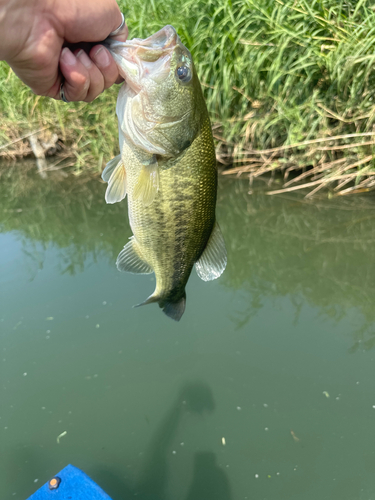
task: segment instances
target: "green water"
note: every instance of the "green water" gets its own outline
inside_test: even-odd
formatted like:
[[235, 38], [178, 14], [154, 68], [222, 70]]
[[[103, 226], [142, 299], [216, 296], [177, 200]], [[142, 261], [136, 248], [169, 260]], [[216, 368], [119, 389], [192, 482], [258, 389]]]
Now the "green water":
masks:
[[193, 273], [187, 287], [187, 309], [180, 323], [171, 322], [155, 305], [132, 309], [154, 290], [153, 277], [120, 274], [115, 267], [116, 256], [130, 235], [125, 203], [109, 206], [103, 202], [105, 187], [98, 179], [64, 178], [62, 173], [49, 174], [45, 180], [19, 165], [3, 171], [0, 183], [0, 377], [0, 500], [23, 500], [69, 462], [82, 468], [116, 500], [136, 497], [142, 500], [357, 500], [375, 499], [375, 201], [370, 196], [309, 202], [298, 196], [270, 197], [258, 192], [250, 196], [247, 181], [221, 179], [217, 215], [228, 246], [228, 268], [219, 280], [205, 284]]

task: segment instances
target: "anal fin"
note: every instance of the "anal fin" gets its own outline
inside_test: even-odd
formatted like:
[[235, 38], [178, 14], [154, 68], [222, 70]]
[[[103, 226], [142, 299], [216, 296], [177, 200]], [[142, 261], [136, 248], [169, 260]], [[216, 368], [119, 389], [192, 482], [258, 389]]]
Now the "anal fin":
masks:
[[136, 274], [150, 274], [154, 271], [149, 264], [142, 258], [138, 248], [136, 240], [133, 235], [130, 240], [119, 254], [117, 258], [116, 265], [119, 271], [129, 272]]
[[226, 267], [227, 261], [227, 254], [224, 240], [219, 226], [216, 221], [215, 222], [212, 232], [205, 248], [200, 258], [195, 264], [195, 268], [198, 275], [203, 281], [208, 281], [216, 279], [222, 274]]

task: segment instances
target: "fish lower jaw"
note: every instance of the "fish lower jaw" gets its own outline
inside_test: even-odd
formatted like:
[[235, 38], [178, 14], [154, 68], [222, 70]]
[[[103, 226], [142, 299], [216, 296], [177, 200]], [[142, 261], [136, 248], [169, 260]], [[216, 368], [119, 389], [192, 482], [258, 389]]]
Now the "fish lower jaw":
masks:
[[136, 97], [140, 92], [141, 90], [141, 86], [136, 83], [128, 78], [124, 81], [123, 85], [128, 93], [130, 90], [130, 93], [132, 98]]

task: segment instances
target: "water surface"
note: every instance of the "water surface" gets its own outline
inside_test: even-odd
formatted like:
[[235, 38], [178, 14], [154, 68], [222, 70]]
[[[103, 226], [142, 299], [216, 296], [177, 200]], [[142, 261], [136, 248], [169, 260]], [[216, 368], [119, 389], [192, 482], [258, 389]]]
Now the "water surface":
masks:
[[375, 203], [371, 197], [308, 201], [298, 196], [268, 197], [260, 189], [249, 195], [248, 181], [221, 179], [218, 206], [218, 219], [227, 243], [229, 264], [221, 279], [205, 284], [193, 273], [187, 288], [187, 309], [180, 323], [171, 322], [155, 305], [132, 309], [154, 290], [154, 277], [122, 274], [115, 267], [116, 256], [131, 235], [125, 203], [109, 206], [104, 203], [105, 186], [97, 179], [66, 177], [61, 173], [49, 173], [45, 180], [22, 164], [3, 170], [0, 183], [0, 395], [0, 498], [23, 500], [69, 462], [83, 469], [116, 500], [136, 497], [142, 500], [231, 500], [254, 499], [281, 500], [373, 500], [375, 489], [375, 371], [374, 366], [375, 324]]

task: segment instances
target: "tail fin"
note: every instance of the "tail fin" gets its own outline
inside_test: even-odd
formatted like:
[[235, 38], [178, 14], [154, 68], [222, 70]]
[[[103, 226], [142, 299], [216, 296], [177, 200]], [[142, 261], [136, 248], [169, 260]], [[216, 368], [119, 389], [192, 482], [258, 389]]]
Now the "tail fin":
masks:
[[182, 297], [176, 302], [167, 301], [162, 305], [159, 307], [163, 307], [163, 312], [169, 317], [176, 321], [180, 320], [185, 310], [186, 302], [186, 294], [184, 293], [183, 297]]
[[137, 307], [156, 302], [159, 302], [159, 307], [161, 307], [164, 313], [169, 317], [176, 321], [180, 320], [185, 310], [186, 302], [186, 293], [176, 302], [170, 301], [162, 301], [160, 304], [160, 297], [152, 295], [149, 297], [142, 303], [136, 305], [133, 307]]

